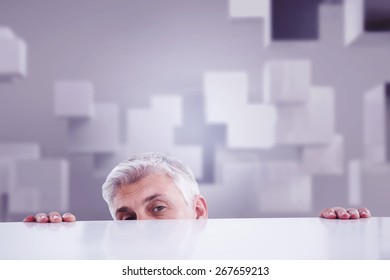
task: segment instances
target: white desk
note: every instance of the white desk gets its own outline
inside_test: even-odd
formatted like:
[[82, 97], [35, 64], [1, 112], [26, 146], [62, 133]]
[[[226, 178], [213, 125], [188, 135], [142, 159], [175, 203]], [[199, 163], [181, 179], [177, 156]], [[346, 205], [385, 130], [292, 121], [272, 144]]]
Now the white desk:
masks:
[[228, 219], [144, 221], [96, 221], [56, 224], [16, 223], [0, 223], [0, 259], [390, 259], [390, 218], [375, 218], [343, 221], [337, 220], [326, 220], [318, 218], [275, 218], [273, 219]]

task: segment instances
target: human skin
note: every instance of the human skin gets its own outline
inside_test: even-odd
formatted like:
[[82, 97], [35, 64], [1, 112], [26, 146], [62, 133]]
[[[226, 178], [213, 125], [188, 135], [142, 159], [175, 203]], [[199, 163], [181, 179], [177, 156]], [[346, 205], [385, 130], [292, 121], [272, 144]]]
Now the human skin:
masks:
[[[138, 181], [132, 184], [122, 186], [119, 190], [113, 201], [112, 206], [114, 210], [114, 215], [116, 220], [128, 220], [135, 219], [139, 220], [158, 219], [200, 219], [208, 217], [207, 201], [199, 195], [194, 198], [192, 205], [187, 204], [182, 193], [176, 186], [172, 178], [165, 174], [158, 173], [149, 175]], [[320, 217], [327, 219], [350, 219], [367, 218], [371, 217], [370, 211], [366, 208], [358, 208], [360, 209], [350, 208], [334, 207], [332, 208], [326, 208], [321, 211]], [[48, 214], [44, 213], [39, 213], [35, 216], [31, 215], [22, 220], [25, 222], [51, 223], [70, 222], [76, 221], [76, 217], [70, 213], [66, 213], [62, 216], [57, 212], [52, 212]]]
[[334, 207], [332, 208], [326, 208], [321, 211], [320, 216], [320, 217], [328, 219], [352, 219], [367, 218], [371, 217], [371, 214], [368, 208], [361, 208], [357, 209], [353, 208], [348, 208], [346, 209], [342, 207]]
[[[207, 201], [200, 195], [195, 196], [191, 204], [187, 204], [182, 193], [175, 184], [172, 178], [165, 174], [158, 173], [156, 174], [151, 174], [132, 184], [123, 186], [119, 190], [113, 201], [112, 206], [114, 210], [116, 220], [136, 219], [140, 220], [155, 219], [204, 219], [208, 217]], [[39, 213], [34, 216], [30, 215], [22, 221], [26, 222], [50, 223], [70, 222], [76, 221], [76, 217], [72, 213], [67, 213], [62, 216], [57, 212], [52, 212], [48, 215], [45, 213]]]
[[120, 188], [113, 201], [113, 207], [116, 220], [133, 220], [137, 219], [141, 220], [160, 219], [198, 219], [207, 218], [208, 214], [206, 201], [202, 196], [198, 195], [193, 199], [192, 203], [187, 204], [181, 191], [176, 186], [172, 178], [165, 174], [151, 174], [137, 182]]

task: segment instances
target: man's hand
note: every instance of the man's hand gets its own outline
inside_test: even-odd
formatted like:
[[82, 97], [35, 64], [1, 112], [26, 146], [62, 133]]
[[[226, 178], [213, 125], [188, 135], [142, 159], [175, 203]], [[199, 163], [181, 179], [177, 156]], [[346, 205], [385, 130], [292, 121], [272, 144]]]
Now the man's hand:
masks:
[[320, 212], [320, 217], [328, 219], [352, 219], [367, 218], [371, 217], [371, 214], [369, 210], [370, 209], [364, 208], [357, 209], [353, 208], [347, 208], [347, 209], [340, 207], [335, 207], [331, 208], [326, 208]]
[[23, 221], [24, 222], [28, 222], [47, 223], [53, 223], [70, 222], [74, 222], [76, 221], [76, 217], [72, 214], [70, 213], [66, 213], [61, 216], [58, 212], [52, 212], [47, 215], [46, 213], [39, 213], [34, 216], [32, 215], [27, 216]]

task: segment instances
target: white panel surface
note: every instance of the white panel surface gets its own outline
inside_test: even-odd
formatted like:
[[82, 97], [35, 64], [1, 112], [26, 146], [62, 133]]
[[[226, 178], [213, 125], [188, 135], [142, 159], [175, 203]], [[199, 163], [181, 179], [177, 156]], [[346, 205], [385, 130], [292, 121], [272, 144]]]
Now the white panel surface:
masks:
[[86, 81], [60, 81], [55, 83], [55, 102], [54, 107], [55, 111], [55, 115], [60, 117], [77, 118], [89, 118], [93, 116], [93, 95], [94, 91], [92, 82]]
[[49, 224], [0, 223], [0, 259], [81, 259], [94, 260], [98, 259], [149, 260], [163, 259], [226, 260], [314, 260], [318, 259], [341, 260], [389, 259], [388, 233], [390, 218], [377, 218], [344, 221], [340, 220], [327, 220], [314, 217], [312, 218], [241, 219], [177, 220], [121, 221], [79, 221], [75, 223]]

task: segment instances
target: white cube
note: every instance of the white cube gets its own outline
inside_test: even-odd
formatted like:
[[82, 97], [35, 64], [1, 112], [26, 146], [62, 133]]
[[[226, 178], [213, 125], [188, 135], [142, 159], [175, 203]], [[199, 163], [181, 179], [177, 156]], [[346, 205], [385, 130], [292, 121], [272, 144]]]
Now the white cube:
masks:
[[266, 63], [264, 68], [263, 85], [264, 102], [269, 103], [282, 104], [285, 103], [302, 103], [306, 102], [310, 99], [311, 85], [311, 62], [308, 60], [274, 60]]
[[[17, 204], [10, 204], [12, 213], [17, 211], [12, 209], [23, 209], [23, 211], [38, 211], [34, 208], [26, 209], [30, 207], [36, 207], [36, 199], [39, 203], [38, 207], [39, 211], [51, 211], [55, 210], [60, 211], [67, 211], [69, 207], [69, 165], [67, 161], [62, 159], [47, 159], [43, 160], [20, 160], [16, 162], [15, 173], [15, 185], [10, 188], [10, 198], [15, 197], [16, 200], [10, 200], [15, 202]], [[32, 195], [31, 199], [33, 204], [17, 205], [26, 199], [26, 195]]]
[[196, 178], [200, 179], [203, 175], [203, 155], [202, 147], [193, 145], [179, 146], [175, 144], [175, 128], [182, 124], [182, 102], [181, 97], [174, 95], [168, 96], [156, 96], [151, 99], [151, 108], [145, 109], [129, 109], [127, 112], [127, 141], [125, 149], [132, 154], [151, 152], [164, 152], [180, 159], [188, 165], [194, 173]]
[[362, 202], [362, 196], [363, 174], [363, 167], [364, 167], [361, 161], [359, 160], [352, 160], [348, 162], [348, 203], [352, 206], [357, 206], [361, 204]]
[[3, 159], [13, 160], [20, 159], [37, 159], [41, 157], [41, 151], [40, 147], [38, 143], [22, 143], [0, 142], [0, 160]]
[[283, 145], [300, 145], [323, 144], [331, 143], [334, 134], [335, 120], [334, 95], [332, 88], [319, 87], [315, 87], [311, 89], [310, 99], [306, 104], [288, 105], [281, 105], [276, 107], [277, 114], [276, 135], [276, 143]]
[[343, 10], [344, 12], [344, 27], [345, 39], [344, 37], [345, 44], [351, 44], [363, 34], [364, 30], [364, 10], [365, 0], [344, 0]]
[[276, 112], [274, 106], [264, 105], [250, 105], [246, 106], [241, 106], [236, 108], [236, 112], [227, 118], [227, 144], [229, 148], [255, 148], [261, 149], [270, 148], [275, 145]]
[[12, 80], [16, 78], [20, 78], [26, 76], [27, 72], [27, 47], [25, 42], [21, 39], [16, 37], [10, 29], [6, 27], [0, 27], [0, 77], [6, 79]]
[[264, 212], [273, 213], [302, 212], [310, 212], [312, 207], [312, 184], [311, 177], [304, 173], [299, 162], [295, 161], [272, 161], [268, 162], [260, 163], [258, 194], [260, 211]]
[[0, 158], [0, 195], [3, 193], [7, 193], [11, 180], [11, 170], [10, 163], [7, 161], [1, 160]]
[[269, 17], [271, 10], [270, 0], [229, 0], [229, 8], [230, 16], [234, 18], [262, 18]]
[[303, 149], [302, 161], [303, 167], [306, 172], [310, 174], [342, 174], [344, 169], [344, 141], [342, 135], [335, 135], [332, 140], [329, 144], [323, 145], [304, 146]]
[[367, 92], [364, 96], [364, 105], [363, 103], [364, 110], [363, 114], [364, 122], [364, 154], [366, 162], [377, 163], [384, 163], [389, 160], [390, 138], [389, 140], [390, 114], [390, 89], [387, 94], [385, 85], [380, 85]]
[[119, 110], [117, 104], [96, 104], [94, 107], [94, 114], [92, 118], [69, 123], [69, 129], [68, 133], [69, 139], [69, 151], [73, 153], [113, 153], [117, 151], [119, 144]]
[[248, 103], [248, 75], [244, 72], [206, 72], [204, 76], [204, 83], [205, 107], [206, 119], [208, 123], [220, 123], [226, 122], [227, 118], [237, 114], [237, 108]]
[[[10, 214], [32, 214], [42, 212], [43, 203], [42, 199], [41, 194], [38, 189], [32, 188], [20, 188], [22, 189], [13, 190], [9, 195], [9, 208], [8, 210]], [[57, 207], [52, 209], [60, 211], [62, 210]]]
[[93, 115], [93, 97], [94, 91], [93, 84], [88, 81], [61, 81], [55, 83], [55, 91], [54, 95], [55, 103], [54, 105], [55, 115], [59, 117], [74, 118], [91, 118]]

